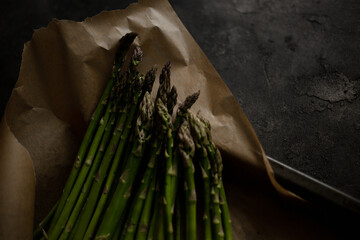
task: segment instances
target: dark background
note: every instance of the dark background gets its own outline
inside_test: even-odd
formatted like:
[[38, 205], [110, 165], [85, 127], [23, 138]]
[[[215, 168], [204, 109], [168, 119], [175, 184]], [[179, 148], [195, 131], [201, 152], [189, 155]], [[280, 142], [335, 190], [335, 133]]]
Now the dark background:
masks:
[[[241, 105], [254, 128], [268, 155], [284, 163], [356, 197], [360, 198], [360, 102], [358, 95], [360, 91], [360, 1], [356, 0], [305, 0], [221, 0], [169, 0], [179, 17], [208, 57]], [[0, 86], [0, 115], [2, 115], [7, 102], [18, 76], [23, 46], [25, 42], [30, 40], [34, 29], [46, 26], [52, 18], [69, 19], [79, 21], [105, 10], [124, 8], [132, 1], [109, 0], [103, 1], [38, 0], [27, 1], [1, 1], [0, 16], [0, 69], [1, 73]]]

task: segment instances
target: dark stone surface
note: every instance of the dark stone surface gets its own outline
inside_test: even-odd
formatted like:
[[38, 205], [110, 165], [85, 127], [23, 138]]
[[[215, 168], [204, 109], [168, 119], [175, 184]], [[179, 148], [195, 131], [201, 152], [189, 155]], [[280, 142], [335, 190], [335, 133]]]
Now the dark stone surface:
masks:
[[[360, 89], [360, 14], [360, 2], [356, 0], [318, 0], [314, 1], [258, 0], [174, 0], [170, 1], [183, 22], [218, 71], [241, 105], [257, 133], [267, 154], [278, 160], [356, 197], [360, 198], [360, 102], [358, 97]], [[2, 75], [0, 82], [0, 114], [2, 114], [18, 75], [23, 44], [30, 39], [34, 28], [45, 27], [52, 18], [69, 19], [78, 21], [104, 10], [123, 8], [128, 5], [129, 1], [110, 0], [104, 1], [37, 0], [32, 2], [6, 1], [1, 3], [0, 16], [0, 68]]]

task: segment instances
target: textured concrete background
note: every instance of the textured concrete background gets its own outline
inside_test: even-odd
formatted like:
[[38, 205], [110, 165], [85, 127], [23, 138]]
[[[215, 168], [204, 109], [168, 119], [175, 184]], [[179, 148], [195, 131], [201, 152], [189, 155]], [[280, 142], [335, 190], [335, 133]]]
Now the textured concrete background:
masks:
[[[306, 0], [265, 0], [170, 0], [178, 15], [220, 74], [241, 105], [257, 133], [268, 155], [278, 160], [360, 199], [360, 101], [358, 97], [360, 89], [360, 2], [356, 0]], [[82, 20], [88, 16], [93, 16], [101, 11], [127, 7], [130, 1], [109, 0], [103, 1], [35, 0], [30, 2], [16, 1], [2, 1], [0, 12], [0, 68], [2, 75], [0, 82], [0, 116], [3, 111], [18, 76], [23, 44], [30, 39], [34, 28], [45, 27], [52, 18]]]

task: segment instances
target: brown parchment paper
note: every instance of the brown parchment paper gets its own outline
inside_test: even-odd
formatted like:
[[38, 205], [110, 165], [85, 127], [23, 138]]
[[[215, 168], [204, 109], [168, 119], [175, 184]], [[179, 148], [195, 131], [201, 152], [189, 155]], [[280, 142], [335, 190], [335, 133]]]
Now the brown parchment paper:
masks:
[[181, 22], [168, 2], [164, 0], [144, 0], [123, 10], [107, 11], [81, 22], [54, 19], [47, 27], [35, 31], [32, 40], [25, 44], [19, 78], [13, 91], [0, 126], [0, 239], [31, 239], [33, 225], [39, 223], [59, 197], [92, 112], [110, 75], [113, 60], [118, 41], [124, 34], [133, 31], [140, 34], [135, 43], [143, 48], [144, 59], [139, 68], [143, 73], [155, 63], [160, 67], [169, 60], [172, 62], [172, 83], [177, 86], [180, 102], [187, 95], [201, 89], [200, 98], [193, 108], [194, 113], [198, 111], [211, 122], [214, 140], [222, 150], [225, 168], [224, 179], [230, 207], [235, 239], [335, 239], [341, 231], [329, 228], [329, 224], [304, 201], [284, 189], [276, 183], [272, 171], [254, 131], [237, 102], [214, 68]]

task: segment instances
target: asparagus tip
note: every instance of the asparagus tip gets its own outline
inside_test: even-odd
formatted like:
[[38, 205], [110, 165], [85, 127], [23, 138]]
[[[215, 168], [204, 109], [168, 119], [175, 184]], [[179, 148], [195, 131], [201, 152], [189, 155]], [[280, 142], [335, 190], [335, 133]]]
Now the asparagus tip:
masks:
[[184, 120], [184, 121], [181, 125], [178, 132], [179, 143], [179, 147], [182, 151], [187, 153], [187, 155], [192, 156], [194, 155], [195, 149], [195, 145], [190, 131], [189, 124], [188, 120]]
[[157, 68], [154, 66], [146, 73], [145, 77], [143, 91], [145, 92], [149, 92], [149, 94], [152, 90], [156, 75]]
[[143, 57], [143, 53], [140, 47], [138, 46], [136, 46], [133, 53], [131, 60], [131, 64], [135, 65], [134, 66], [138, 65], [140, 61], [141, 61]]
[[119, 46], [116, 55], [116, 59], [122, 59], [128, 50], [130, 46], [136, 37], [137, 35], [137, 33], [133, 32], [132, 32], [125, 34], [119, 41]]
[[159, 80], [161, 86], [165, 81], [169, 81], [168, 82], [170, 86], [170, 73], [171, 67], [171, 63], [170, 61], [166, 63], [162, 69], [162, 72], [161, 72]]
[[171, 89], [170, 93], [169, 93], [167, 98], [168, 98], [167, 106], [169, 114], [171, 115], [173, 112], [174, 106], [176, 105], [177, 101], [177, 91], [175, 86], [174, 85]]
[[200, 93], [200, 90], [192, 94], [187, 97], [186, 98], [183, 104], [180, 105], [179, 108], [180, 111], [185, 112], [192, 107], [192, 105], [196, 102], [199, 97]]

